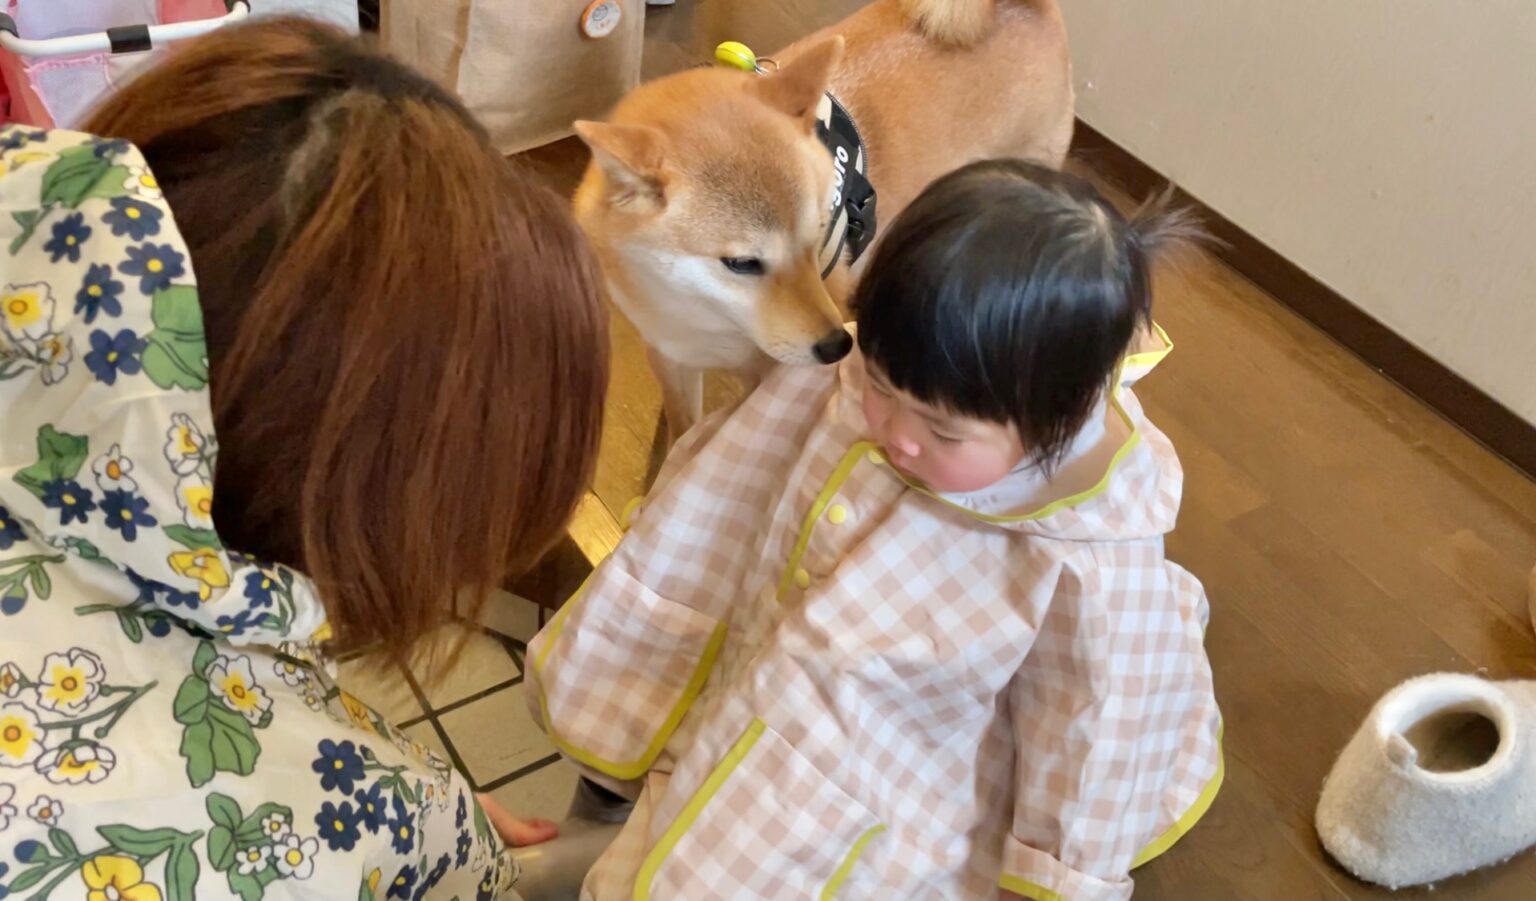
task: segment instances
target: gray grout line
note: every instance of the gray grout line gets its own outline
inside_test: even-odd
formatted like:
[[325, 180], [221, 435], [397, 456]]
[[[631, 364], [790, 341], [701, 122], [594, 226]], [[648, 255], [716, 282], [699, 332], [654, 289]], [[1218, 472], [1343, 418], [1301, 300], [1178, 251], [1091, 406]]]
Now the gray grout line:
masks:
[[557, 762], [562, 759], [560, 753], [556, 753], [527, 765], [513, 772], [494, 779], [477, 789], [477, 791], [488, 792], [493, 791], [543, 769]]
[[429, 715], [434, 717], [453, 712], [473, 703], [522, 684], [524, 677], [520, 674], [510, 679], [474, 693], [461, 699], [449, 703], [437, 708], [429, 709]]

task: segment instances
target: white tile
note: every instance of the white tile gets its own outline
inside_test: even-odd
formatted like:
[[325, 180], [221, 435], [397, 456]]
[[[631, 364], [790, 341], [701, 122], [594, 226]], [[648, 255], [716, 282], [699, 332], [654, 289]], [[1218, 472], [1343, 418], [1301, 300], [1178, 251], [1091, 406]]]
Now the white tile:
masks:
[[500, 691], [441, 716], [440, 720], [463, 761], [477, 784], [485, 784], [555, 753], [555, 748], [544, 733], [532, 720], [523, 696], [523, 687], [519, 685]]
[[[452, 625], [439, 628], [425, 641], [412, 670], [431, 707], [437, 709], [511, 680], [520, 674], [517, 664], [500, 641], [470, 626]], [[465, 640], [461, 647], [451, 656], [453, 642], [461, 637]]]
[[337, 686], [355, 696], [384, 716], [387, 721], [397, 724], [420, 717], [424, 712], [399, 668], [382, 660], [379, 654], [370, 654], [338, 665]]
[[495, 790], [492, 794], [506, 809], [516, 815], [528, 818], [540, 818], [558, 822], [565, 819], [573, 797], [578, 779], [578, 770], [565, 760], [561, 759]]
[[402, 731], [413, 740], [429, 748], [437, 754], [444, 760], [452, 762], [452, 758], [430, 721], [424, 721]]
[[505, 591], [498, 590], [493, 592], [477, 619], [478, 624], [526, 644], [536, 635], [539, 628], [539, 606], [532, 601]]

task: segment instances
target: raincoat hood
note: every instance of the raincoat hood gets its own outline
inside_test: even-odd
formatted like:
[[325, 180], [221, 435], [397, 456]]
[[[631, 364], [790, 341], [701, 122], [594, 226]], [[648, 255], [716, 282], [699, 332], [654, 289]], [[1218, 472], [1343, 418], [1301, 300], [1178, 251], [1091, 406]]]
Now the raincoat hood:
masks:
[[[1172, 350], [1172, 342], [1161, 328], [1154, 326], [1123, 361], [1112, 385], [1070, 447], [1060, 465], [1048, 478], [1036, 464], [1026, 462], [995, 484], [970, 493], [936, 493], [909, 479], [911, 487], [975, 518], [1001, 528], [1044, 537], [1078, 541], [1121, 540], [1163, 536], [1175, 527], [1182, 491], [1182, 470], [1167, 438], [1148, 420], [1130, 387], [1150, 371]], [[838, 415], [864, 434], [869, 434], [862, 408], [865, 373], [863, 357], [855, 352], [841, 364]]]
[[[152, 607], [237, 644], [312, 640], [327, 635], [324, 611], [307, 580], [288, 568], [260, 563], [223, 546], [211, 516], [218, 451], [208, 388], [208, 362], [197, 285], [185, 242], [142, 155], [131, 145], [68, 132], [11, 132], [0, 146], [0, 421], [0, 529], [19, 530], [54, 549], [109, 597], [144, 611]], [[0, 612], [13, 615], [28, 603], [46, 602], [50, 587], [43, 578], [10, 580], [0, 571]]]

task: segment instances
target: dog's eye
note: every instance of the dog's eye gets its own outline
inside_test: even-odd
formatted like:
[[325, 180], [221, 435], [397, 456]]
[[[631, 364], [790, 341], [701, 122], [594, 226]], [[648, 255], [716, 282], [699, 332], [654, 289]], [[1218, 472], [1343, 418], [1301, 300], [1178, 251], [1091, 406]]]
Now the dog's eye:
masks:
[[721, 263], [729, 270], [734, 273], [744, 275], [761, 275], [765, 272], [761, 259], [749, 257], [726, 257], [721, 259]]

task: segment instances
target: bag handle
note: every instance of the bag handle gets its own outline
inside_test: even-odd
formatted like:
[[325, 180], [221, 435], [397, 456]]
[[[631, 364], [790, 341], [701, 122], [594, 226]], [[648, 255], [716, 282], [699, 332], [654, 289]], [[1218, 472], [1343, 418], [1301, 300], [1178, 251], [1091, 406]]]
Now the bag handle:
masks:
[[99, 32], [49, 39], [22, 39], [12, 17], [0, 12], [0, 48], [17, 55], [35, 58], [47, 58], [105, 51], [115, 54], [122, 54], [146, 51], [160, 45], [203, 35], [231, 23], [241, 21], [251, 14], [251, 0], [224, 0], [227, 15], [217, 18], [159, 25], [134, 25], [112, 28]]

